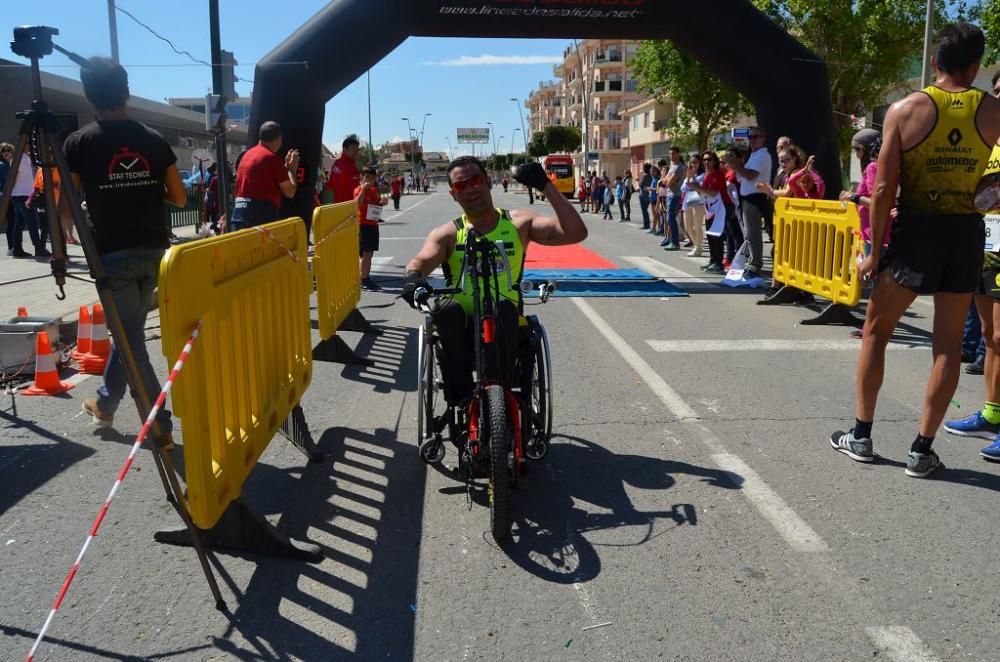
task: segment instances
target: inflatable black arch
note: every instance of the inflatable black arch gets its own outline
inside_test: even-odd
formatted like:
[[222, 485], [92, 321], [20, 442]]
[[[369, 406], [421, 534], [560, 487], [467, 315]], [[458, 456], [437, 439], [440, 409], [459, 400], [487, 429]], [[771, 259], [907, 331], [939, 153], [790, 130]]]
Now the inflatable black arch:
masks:
[[[816, 169], [825, 176], [829, 196], [839, 193], [841, 179], [826, 63], [745, 0], [716, 0], [697, 2], [654, 0], [334, 0], [257, 64], [250, 122], [251, 145], [262, 121], [275, 120], [283, 126], [285, 148], [295, 146], [301, 151], [302, 179], [297, 195], [286, 203], [284, 213], [310, 218], [326, 102], [410, 36], [455, 37], [669, 39], [704, 64], [728, 84], [741, 91], [755, 106], [758, 120], [767, 132], [771, 150], [777, 135], [791, 135], [808, 153], [816, 155]], [[455, 103], [462, 103], [461, 95], [456, 94]]]

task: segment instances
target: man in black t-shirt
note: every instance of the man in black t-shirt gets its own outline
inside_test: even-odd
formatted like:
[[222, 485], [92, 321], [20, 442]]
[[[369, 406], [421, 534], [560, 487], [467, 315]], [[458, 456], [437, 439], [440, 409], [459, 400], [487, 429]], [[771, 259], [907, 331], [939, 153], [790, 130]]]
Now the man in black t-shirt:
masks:
[[[127, 117], [126, 103], [129, 97], [127, 73], [121, 66], [106, 58], [91, 58], [81, 70], [81, 78], [86, 96], [97, 112], [97, 121], [85, 126], [68, 137], [64, 147], [74, 185], [84, 193], [100, 260], [112, 281], [111, 293], [151, 403], [159, 395], [160, 385], [146, 350], [144, 330], [147, 313], [156, 287], [160, 261], [169, 244], [164, 202], [180, 207], [186, 205], [186, 193], [176, 165], [176, 157], [168, 143], [157, 132]], [[113, 346], [96, 399], [84, 400], [83, 406], [97, 426], [110, 427], [127, 385], [125, 368], [117, 349]], [[173, 447], [168, 434], [172, 428], [169, 411], [162, 409], [157, 416], [164, 449]]]

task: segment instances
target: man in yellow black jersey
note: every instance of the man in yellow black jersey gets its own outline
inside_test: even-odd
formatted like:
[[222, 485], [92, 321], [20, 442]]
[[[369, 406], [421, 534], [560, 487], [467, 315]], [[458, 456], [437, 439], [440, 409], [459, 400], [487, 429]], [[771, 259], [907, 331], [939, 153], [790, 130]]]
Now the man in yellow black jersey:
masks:
[[[514, 362], [521, 301], [518, 286], [529, 241], [552, 246], [579, 243], [587, 237], [588, 231], [578, 212], [556, 189], [539, 163], [531, 163], [519, 166], [515, 179], [528, 187], [542, 191], [556, 213], [554, 217], [531, 211], [498, 209], [493, 204], [490, 181], [484, 164], [474, 157], [464, 156], [455, 160], [447, 167], [451, 196], [462, 207], [463, 215], [432, 230], [418, 253], [407, 265], [402, 296], [413, 307], [416, 289], [427, 286], [426, 277], [439, 266], [443, 267], [448, 288], [456, 287], [460, 280], [465, 239], [472, 230], [493, 241], [499, 240], [510, 246], [507, 251], [512, 274], [509, 283], [505, 273], [498, 278], [500, 287], [497, 296], [497, 336], [501, 355]], [[475, 331], [469, 323], [472, 307], [471, 286], [466, 282], [465, 291], [435, 312], [435, 325], [442, 344], [441, 366], [446, 402], [457, 405], [473, 393], [472, 373], [474, 365], [472, 338]], [[498, 367], [508, 376], [511, 365]]]
[[[985, 401], [982, 409], [965, 418], [946, 422], [944, 426], [945, 431], [958, 436], [987, 438], [992, 442], [980, 451], [981, 457], [993, 461], [1000, 461], [1000, 209], [992, 210], [996, 205], [995, 197], [986, 199], [992, 212], [987, 217], [987, 228], [982, 273], [975, 299], [986, 347], [986, 354], [984, 362]], [[983, 180], [1000, 175], [1000, 145], [993, 149]], [[993, 95], [1000, 98], [1000, 68], [991, 79]]]
[[[919, 293], [934, 295], [933, 365], [926, 389], [919, 429], [908, 456], [906, 475], [925, 478], [941, 464], [931, 445], [957, 386], [961, 357], [962, 330], [972, 293], [978, 290], [985, 238], [983, 217], [974, 206], [975, 192], [994, 146], [1000, 138], [1000, 101], [971, 86], [979, 70], [985, 47], [984, 35], [978, 27], [959, 22], [941, 29], [933, 62], [937, 77], [934, 84], [893, 104], [885, 117], [883, 142], [871, 208], [872, 251], [859, 268], [862, 279], [877, 275], [866, 317], [856, 379], [855, 426], [848, 432], [836, 432], [830, 437], [833, 448], [859, 462], [874, 461], [871, 429], [884, 372], [885, 349], [901, 316]], [[899, 209], [888, 248], [883, 251], [883, 239], [892, 207]]]

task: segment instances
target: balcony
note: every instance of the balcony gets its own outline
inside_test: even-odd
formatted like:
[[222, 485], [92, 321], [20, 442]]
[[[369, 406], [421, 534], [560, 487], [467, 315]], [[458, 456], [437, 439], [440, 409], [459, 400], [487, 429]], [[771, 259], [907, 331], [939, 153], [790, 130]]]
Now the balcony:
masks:
[[595, 81], [593, 85], [593, 92], [595, 96], [620, 95], [623, 91], [623, 82], [619, 80], [608, 80], [606, 81]]
[[602, 68], [619, 67], [624, 66], [623, 55], [619, 52], [609, 52], [605, 53], [597, 53], [595, 56], [593, 66], [598, 69]]
[[606, 111], [602, 112], [597, 112], [591, 113], [591, 121], [598, 123], [609, 123], [613, 124], [617, 123], [621, 123], [623, 119], [620, 113], [616, 111]]

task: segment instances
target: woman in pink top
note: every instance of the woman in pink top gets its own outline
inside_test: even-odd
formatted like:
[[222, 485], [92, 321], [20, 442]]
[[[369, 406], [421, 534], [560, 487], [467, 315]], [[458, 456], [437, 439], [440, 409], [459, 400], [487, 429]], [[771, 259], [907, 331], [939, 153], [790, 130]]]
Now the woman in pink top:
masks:
[[[862, 236], [866, 243], [866, 248], [870, 250], [871, 233], [870, 212], [871, 197], [877, 172], [877, 162], [881, 146], [881, 136], [879, 132], [873, 129], [863, 129], [856, 133], [852, 140], [852, 148], [861, 163], [862, 175], [855, 194], [849, 191], [842, 191], [839, 200], [857, 203], [861, 224], [861, 230]], [[889, 226], [885, 235], [886, 244], [891, 235], [892, 217], [890, 217]]]

